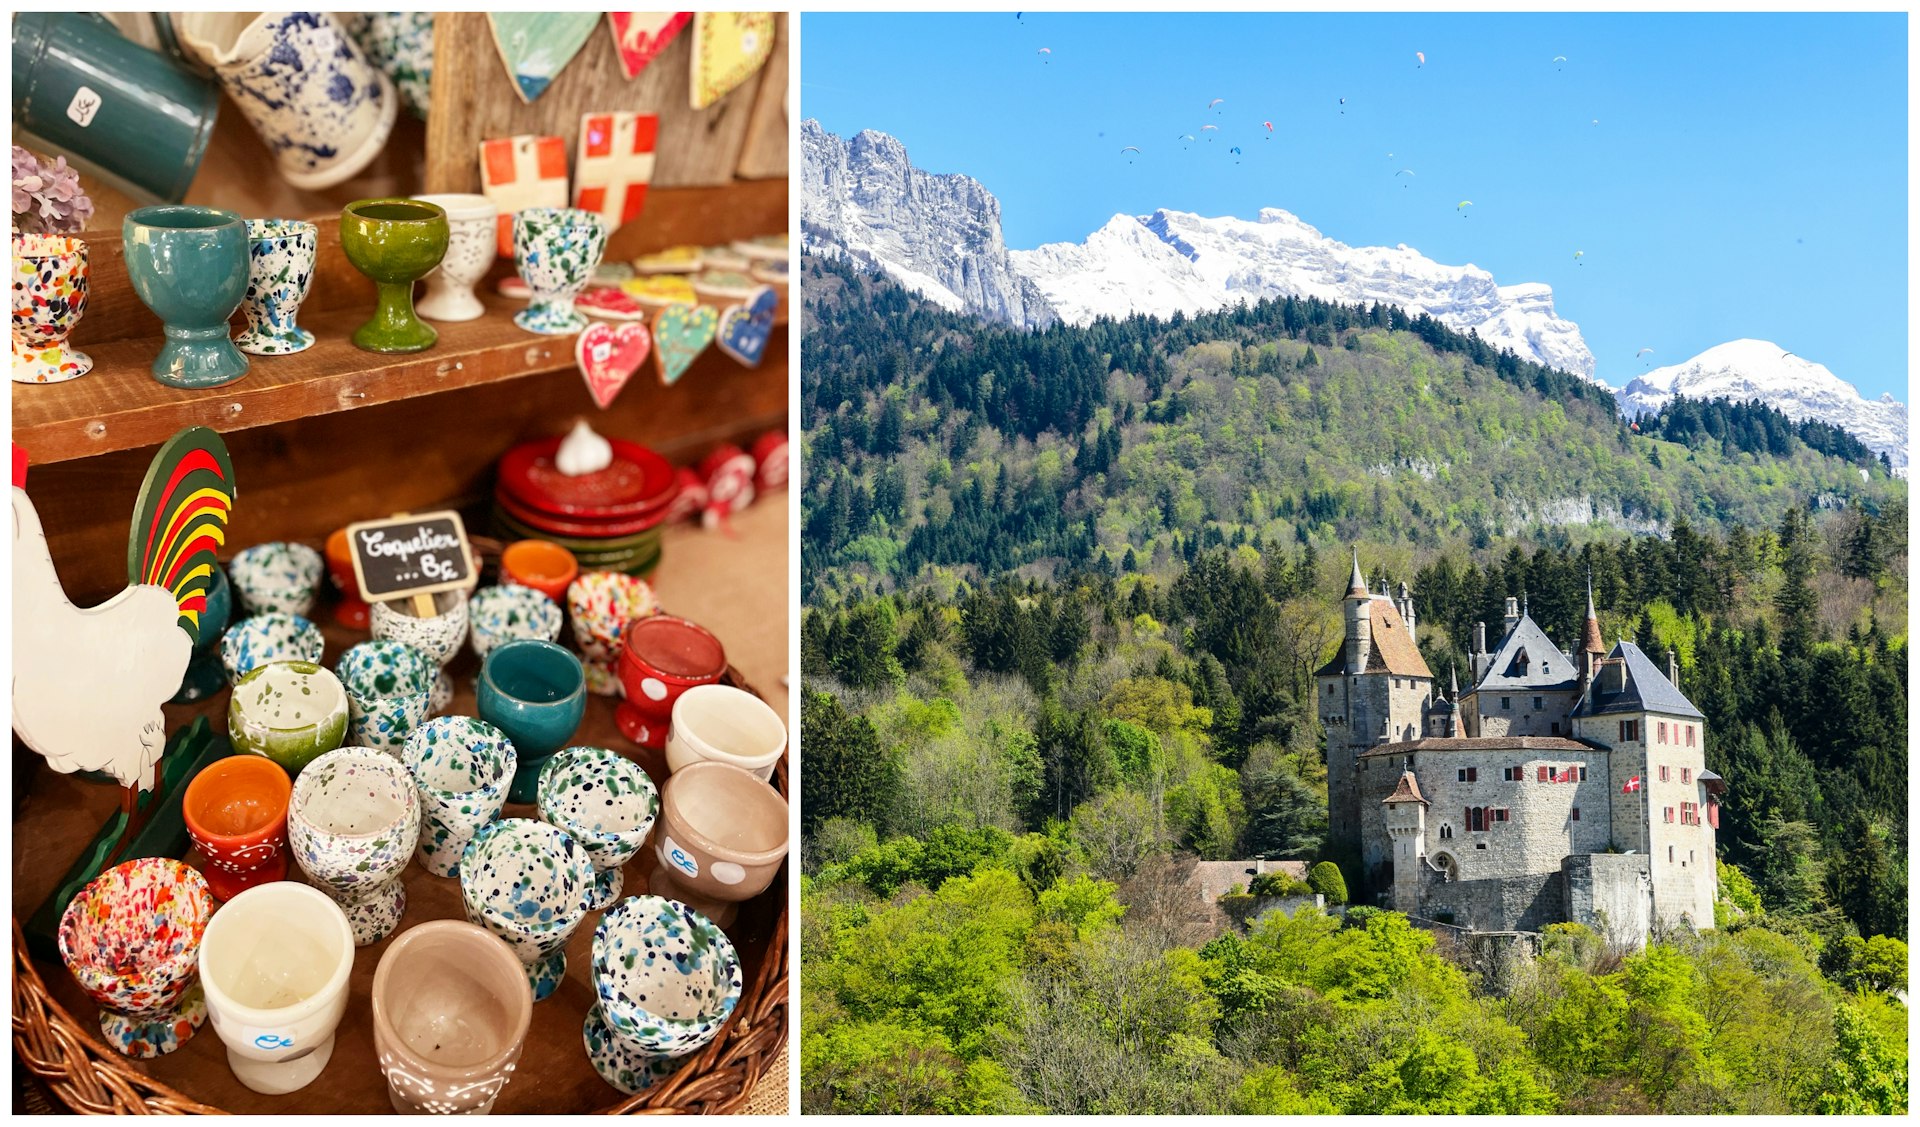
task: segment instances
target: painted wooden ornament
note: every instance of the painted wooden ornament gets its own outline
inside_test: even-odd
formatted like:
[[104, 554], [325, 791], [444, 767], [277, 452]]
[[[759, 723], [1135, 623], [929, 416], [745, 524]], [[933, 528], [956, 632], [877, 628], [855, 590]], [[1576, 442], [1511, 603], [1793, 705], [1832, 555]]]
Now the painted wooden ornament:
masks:
[[607, 15], [623, 74], [628, 80], [634, 79], [668, 45], [693, 18], [691, 12], [612, 12]]
[[774, 46], [775, 18], [771, 12], [700, 12], [694, 18], [694, 47], [691, 71], [691, 107], [697, 111], [706, 108], [728, 95], [767, 62]]
[[194, 646], [235, 493], [231, 464], [220, 436], [205, 428], [189, 428], [170, 439], [155, 456], [136, 504], [129, 553], [130, 587], [106, 602], [83, 610], [69, 602], [56, 573], [38, 513], [22, 487], [14, 486], [13, 643], [13, 728], [23, 741], [60, 772], [102, 771], [131, 789], [150, 790], [167, 735], [162, 706], [178, 691]]
[[725, 525], [732, 514], [742, 511], [755, 500], [755, 465], [752, 457], [736, 445], [728, 443], [714, 449], [701, 461], [700, 472], [706, 478], [709, 497], [702, 514], [702, 526], [710, 530]]
[[718, 325], [718, 315], [711, 306], [675, 303], [666, 306], [656, 314], [652, 325], [655, 349], [655, 360], [660, 381], [665, 386], [673, 386], [703, 350], [713, 341]]
[[772, 287], [762, 286], [750, 297], [742, 303], [727, 307], [719, 316], [716, 344], [719, 349], [745, 366], [757, 367], [762, 359], [772, 331], [778, 299]]
[[564, 143], [559, 136], [519, 135], [482, 141], [480, 148], [482, 193], [498, 206], [498, 253], [505, 258], [513, 255], [513, 215], [522, 209], [536, 207], [567, 207], [569, 202], [567, 161]]
[[529, 104], [540, 97], [586, 42], [600, 18], [597, 12], [546, 11], [542, 12], [489, 12], [495, 45], [522, 101]]
[[576, 310], [588, 315], [615, 321], [645, 321], [649, 315], [649, 309], [622, 289], [608, 285], [587, 289], [575, 301]]
[[652, 347], [651, 335], [646, 325], [630, 322], [616, 326], [595, 322], [580, 334], [576, 343], [576, 360], [592, 397], [601, 409], [607, 408], [644, 361]]

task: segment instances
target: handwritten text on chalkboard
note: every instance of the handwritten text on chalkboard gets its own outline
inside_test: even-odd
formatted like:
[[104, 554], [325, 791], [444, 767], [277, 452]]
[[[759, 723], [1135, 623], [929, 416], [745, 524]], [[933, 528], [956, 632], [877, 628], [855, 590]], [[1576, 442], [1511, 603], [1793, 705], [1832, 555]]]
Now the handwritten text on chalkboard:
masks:
[[416, 594], [426, 594], [467, 585], [472, 576], [471, 555], [459, 514], [449, 511], [355, 524], [348, 530], [354, 566], [362, 597], [368, 601], [389, 600]]

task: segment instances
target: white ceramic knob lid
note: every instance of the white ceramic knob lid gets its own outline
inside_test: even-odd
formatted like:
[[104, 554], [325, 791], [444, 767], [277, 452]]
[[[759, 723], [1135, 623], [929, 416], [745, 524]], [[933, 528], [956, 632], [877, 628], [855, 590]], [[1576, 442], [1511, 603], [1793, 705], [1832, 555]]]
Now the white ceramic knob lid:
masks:
[[560, 445], [555, 458], [555, 465], [564, 475], [577, 476], [596, 472], [610, 466], [613, 456], [610, 443], [603, 437], [594, 432], [585, 420], [581, 418]]

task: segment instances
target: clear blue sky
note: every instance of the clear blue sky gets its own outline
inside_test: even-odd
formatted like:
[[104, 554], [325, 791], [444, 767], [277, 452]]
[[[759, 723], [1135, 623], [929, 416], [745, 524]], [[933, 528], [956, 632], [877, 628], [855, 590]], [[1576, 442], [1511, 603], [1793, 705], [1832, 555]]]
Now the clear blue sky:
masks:
[[1282, 207], [1349, 245], [1409, 244], [1440, 263], [1477, 263], [1502, 283], [1549, 282], [1560, 314], [1577, 321], [1609, 383], [1739, 337], [1768, 338], [1854, 382], [1869, 399], [1887, 390], [1907, 400], [1907, 16], [1599, 14], [1087, 15], [1031, 12], [942, 16], [809, 13], [803, 17], [802, 112], [843, 136], [871, 127], [900, 137], [919, 168], [973, 175], [1000, 198], [1010, 247], [1084, 238], [1116, 213], [1144, 214], [1160, 207], [1252, 218], [1262, 206]]

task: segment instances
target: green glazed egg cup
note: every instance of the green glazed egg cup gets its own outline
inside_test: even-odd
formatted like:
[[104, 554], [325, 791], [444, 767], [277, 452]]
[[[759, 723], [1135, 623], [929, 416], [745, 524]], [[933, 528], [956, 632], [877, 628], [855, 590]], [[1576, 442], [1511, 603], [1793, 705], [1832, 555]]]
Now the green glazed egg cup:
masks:
[[449, 244], [449, 226], [445, 210], [436, 205], [408, 198], [382, 198], [356, 201], [343, 208], [340, 231], [342, 248], [353, 266], [376, 283], [378, 298], [374, 316], [352, 334], [357, 347], [374, 352], [404, 353], [425, 350], [437, 342], [438, 331], [417, 317], [413, 304], [413, 284], [440, 264]]

